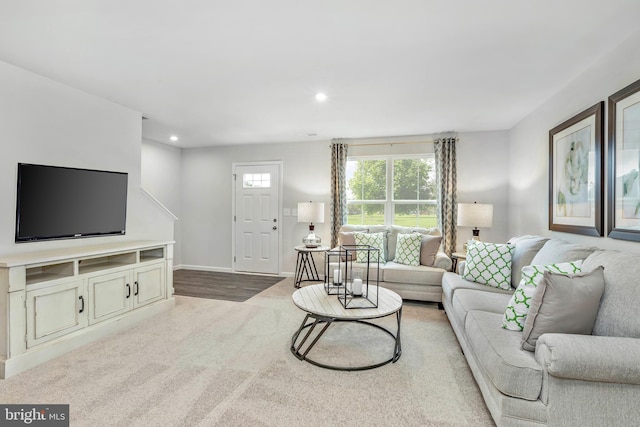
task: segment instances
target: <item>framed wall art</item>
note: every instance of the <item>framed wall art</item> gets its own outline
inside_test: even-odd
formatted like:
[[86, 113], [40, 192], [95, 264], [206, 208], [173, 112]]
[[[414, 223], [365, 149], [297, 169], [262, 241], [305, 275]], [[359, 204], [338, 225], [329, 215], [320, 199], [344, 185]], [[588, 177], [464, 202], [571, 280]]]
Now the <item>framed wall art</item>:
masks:
[[636, 241], [640, 241], [640, 95], [640, 80], [610, 96], [608, 102], [608, 151], [609, 155], [608, 192], [608, 236], [612, 238]]
[[604, 226], [603, 209], [603, 158], [604, 136], [603, 116], [604, 102], [600, 102], [549, 131], [549, 230], [594, 236], [602, 236]]

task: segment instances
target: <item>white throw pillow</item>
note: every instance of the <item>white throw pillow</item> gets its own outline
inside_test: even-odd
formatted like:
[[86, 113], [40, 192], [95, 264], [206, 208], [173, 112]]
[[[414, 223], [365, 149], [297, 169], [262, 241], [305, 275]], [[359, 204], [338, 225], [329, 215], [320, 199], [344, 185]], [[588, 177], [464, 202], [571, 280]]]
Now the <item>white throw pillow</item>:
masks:
[[360, 263], [366, 263], [369, 256], [369, 262], [377, 262], [376, 254], [380, 257], [380, 261], [384, 262], [385, 257], [384, 250], [384, 233], [381, 232], [377, 233], [360, 233], [356, 232], [355, 237], [356, 245], [359, 246], [365, 245], [370, 246], [379, 250], [378, 252], [373, 252], [369, 255], [367, 250], [357, 250], [356, 261]]
[[507, 307], [503, 319], [502, 327], [506, 329], [517, 331], [522, 331], [528, 314], [535, 289], [542, 280], [545, 271], [549, 271], [562, 274], [575, 274], [581, 272], [582, 260], [570, 262], [551, 264], [545, 266], [537, 265], [526, 266], [522, 268], [522, 278]]
[[466, 265], [463, 274], [463, 278], [478, 283], [507, 290], [511, 288], [511, 265], [514, 246], [509, 244], [505, 244], [487, 243], [473, 240], [468, 242]]
[[410, 234], [397, 234], [397, 241], [396, 250], [394, 262], [405, 265], [416, 266], [420, 265], [420, 255], [422, 239], [422, 235], [417, 233]]

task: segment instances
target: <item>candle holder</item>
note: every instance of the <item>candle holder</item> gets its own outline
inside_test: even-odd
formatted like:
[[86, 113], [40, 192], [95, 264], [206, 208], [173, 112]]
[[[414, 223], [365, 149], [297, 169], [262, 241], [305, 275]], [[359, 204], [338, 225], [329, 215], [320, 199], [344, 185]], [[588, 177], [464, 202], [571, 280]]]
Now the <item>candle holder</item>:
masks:
[[[333, 292], [328, 292], [337, 294], [339, 300], [345, 309], [351, 309], [378, 308], [378, 294], [380, 263], [380, 249], [367, 245], [341, 245], [336, 253], [339, 260], [337, 264], [339, 266], [342, 282], [341, 286], [334, 287]], [[357, 262], [359, 253], [361, 261], [366, 258], [366, 262]], [[335, 263], [333, 267], [335, 270]]]
[[330, 295], [337, 295], [340, 289], [344, 288], [343, 283], [346, 276], [344, 273], [344, 265], [340, 262], [345, 255], [340, 246], [330, 250], [325, 253], [325, 279], [324, 283], [325, 291]]

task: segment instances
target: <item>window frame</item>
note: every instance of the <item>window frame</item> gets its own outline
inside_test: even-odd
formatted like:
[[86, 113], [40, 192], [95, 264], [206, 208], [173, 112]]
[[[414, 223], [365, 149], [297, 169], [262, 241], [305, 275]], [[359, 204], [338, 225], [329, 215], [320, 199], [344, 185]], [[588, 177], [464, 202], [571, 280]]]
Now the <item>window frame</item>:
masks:
[[[386, 161], [386, 200], [347, 200], [347, 205], [352, 204], [382, 204], [384, 207], [384, 225], [394, 225], [395, 205], [417, 205], [421, 204], [437, 206], [437, 200], [413, 200], [401, 199], [395, 200], [393, 191], [394, 165], [394, 160], [421, 159], [435, 159], [435, 153], [426, 153], [422, 154], [410, 154], [404, 155], [400, 154], [384, 155], [373, 155], [351, 156], [347, 156], [347, 162], [352, 161], [382, 160]], [[434, 161], [434, 168], [437, 167]]]

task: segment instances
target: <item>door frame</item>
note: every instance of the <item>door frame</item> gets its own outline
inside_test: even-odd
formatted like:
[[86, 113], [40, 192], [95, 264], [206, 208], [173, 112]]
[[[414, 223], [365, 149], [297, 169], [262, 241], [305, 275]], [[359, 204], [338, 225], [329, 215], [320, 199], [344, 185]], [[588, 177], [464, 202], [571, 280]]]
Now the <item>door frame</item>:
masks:
[[[277, 214], [278, 234], [278, 257], [277, 274], [281, 276], [283, 261], [282, 247], [283, 235], [282, 221], [283, 201], [283, 160], [275, 161], [262, 161], [232, 162], [232, 178], [231, 182], [232, 190], [231, 223], [232, 221], [232, 249], [231, 258], [232, 272], [236, 273], [247, 273], [245, 272], [237, 272], [235, 259], [236, 253], [236, 193], [237, 167], [248, 166], [270, 166], [274, 165], [278, 166], [278, 210]], [[261, 273], [249, 273], [260, 275]]]

